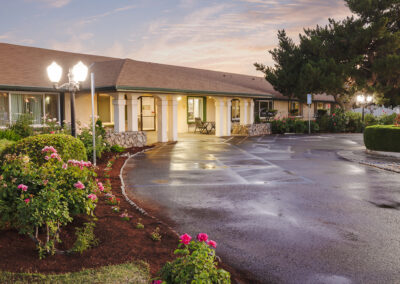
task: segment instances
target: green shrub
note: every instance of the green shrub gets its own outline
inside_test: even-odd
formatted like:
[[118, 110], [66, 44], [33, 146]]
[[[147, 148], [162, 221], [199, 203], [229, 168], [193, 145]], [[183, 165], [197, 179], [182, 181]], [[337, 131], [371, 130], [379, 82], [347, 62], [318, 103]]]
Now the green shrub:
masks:
[[364, 142], [367, 149], [381, 151], [400, 152], [400, 127], [392, 125], [377, 125], [373, 126], [370, 126], [365, 129], [364, 134]]
[[294, 132], [297, 133], [305, 133], [308, 128], [308, 126], [306, 126], [305, 121], [301, 120], [296, 120], [294, 123]]
[[4, 129], [6, 130], [0, 130], [0, 139], [6, 139], [12, 141], [17, 141], [21, 139], [21, 136], [17, 134], [14, 130], [8, 129]]
[[394, 123], [394, 121], [396, 117], [396, 113], [394, 113], [390, 115], [383, 114], [385, 115], [380, 116], [378, 119], [378, 124], [385, 125], [393, 125]]
[[[173, 284], [174, 283], [222, 283], [226, 284], [231, 283], [229, 272], [222, 269], [217, 269], [217, 265], [215, 257], [215, 251], [210, 246], [216, 246], [216, 242], [204, 240], [202, 241], [190, 241], [191, 237], [186, 234], [181, 237], [182, 244], [180, 242], [178, 249], [173, 253], [181, 255], [183, 256], [177, 258], [172, 262], [166, 263], [160, 272], [161, 279], [167, 283]], [[184, 244], [182, 238], [186, 236], [187, 238]], [[204, 235], [208, 237], [205, 233]]]
[[367, 127], [365, 126], [370, 126], [379, 124], [379, 118], [376, 117], [372, 114], [365, 114], [364, 119], [364, 126]]
[[[95, 126], [96, 135], [95, 139], [96, 147], [96, 156], [100, 159], [103, 152], [108, 150], [109, 146], [105, 139], [106, 132], [100, 120], [97, 120]], [[83, 143], [86, 149], [87, 155], [90, 159], [93, 155], [93, 143], [92, 126], [86, 126], [82, 127], [78, 124], [79, 128], [78, 133], [79, 133], [78, 137]]]
[[317, 118], [316, 122], [318, 123], [320, 132], [329, 132], [330, 130], [330, 122], [329, 124], [330, 116], [326, 114], [325, 115], [319, 116]]
[[13, 144], [14, 143], [16, 142], [5, 139], [1, 139], [0, 142], [0, 153], [6, 148]]
[[34, 133], [33, 127], [31, 126], [33, 123], [33, 119], [31, 115], [27, 114], [23, 114], [19, 116], [16, 122], [12, 125], [10, 129], [12, 130], [18, 135], [23, 138], [33, 135]]
[[95, 223], [93, 222], [87, 222], [89, 223], [85, 223], [83, 228], [76, 228], [76, 232], [75, 233], [77, 237], [77, 238], [73, 246], [70, 251], [72, 252], [76, 252], [81, 254], [88, 249], [96, 246], [99, 244], [99, 240], [96, 238], [94, 233]]
[[62, 159], [67, 160], [71, 159], [82, 160], [87, 160], [86, 151], [84, 146], [82, 142], [75, 138], [69, 135], [61, 134], [45, 134], [41, 135], [32, 136], [25, 138], [6, 148], [0, 155], [0, 159], [3, 160], [5, 155], [10, 154], [23, 155], [27, 155], [34, 163], [43, 164], [44, 162], [43, 157], [41, 151], [45, 146], [52, 146], [57, 149]]
[[[41, 158], [44, 162], [40, 166], [30, 160], [28, 156], [20, 155], [6, 155], [4, 160], [0, 166], [0, 193], [0, 223], [7, 224], [12, 228], [17, 229], [19, 233], [28, 235], [35, 243], [41, 258], [48, 254], [55, 254], [55, 245], [59, 241], [59, 234], [61, 227], [72, 221], [74, 216], [81, 214], [93, 215], [93, 211], [98, 197], [92, 193], [97, 189], [95, 178], [95, 173], [90, 163], [73, 161], [67, 163], [62, 160], [54, 147], [48, 146], [39, 151]], [[41, 237], [40, 231], [45, 232], [45, 237]]]
[[364, 124], [362, 120], [362, 114], [354, 112], [346, 112], [346, 132], [360, 133], [362, 132], [364, 128]]
[[125, 151], [125, 148], [117, 144], [115, 146], [114, 144], [111, 148], [111, 151], [119, 153], [121, 153]]

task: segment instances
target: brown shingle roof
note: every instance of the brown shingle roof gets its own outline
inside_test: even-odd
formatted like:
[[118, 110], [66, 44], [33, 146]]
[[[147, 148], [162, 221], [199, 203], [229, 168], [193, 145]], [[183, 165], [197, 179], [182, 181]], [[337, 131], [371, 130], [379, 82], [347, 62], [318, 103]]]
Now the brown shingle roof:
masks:
[[[88, 66], [95, 62], [92, 69], [95, 73], [96, 87], [111, 88], [115, 90], [156, 91], [187, 93], [224, 94], [263, 97], [285, 98], [278, 92], [262, 77], [251, 76], [169, 65], [100, 56], [67, 52], [31, 47], [0, 43], [0, 87], [10, 86], [45, 89], [53, 88], [46, 74], [46, 67], [55, 61], [64, 68], [62, 83], [67, 81], [65, 68], [70, 67], [81, 61]], [[84, 90], [90, 87], [89, 79], [83, 85]], [[331, 97], [324, 96], [320, 99], [331, 100]]]

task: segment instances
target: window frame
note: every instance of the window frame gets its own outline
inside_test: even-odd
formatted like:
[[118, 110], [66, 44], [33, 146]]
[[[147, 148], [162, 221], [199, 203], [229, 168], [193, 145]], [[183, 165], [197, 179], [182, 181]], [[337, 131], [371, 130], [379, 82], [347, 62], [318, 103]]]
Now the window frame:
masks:
[[267, 116], [261, 116], [261, 103], [266, 103], [268, 104], [268, 108], [266, 112], [266, 114], [269, 110], [273, 110], [274, 108], [274, 100], [270, 99], [271, 100], [257, 100], [258, 106], [258, 115], [260, 119], [267, 119]]
[[[57, 100], [57, 120], [59, 124], [61, 124], [61, 120], [60, 93], [54, 92], [39, 92], [41, 93], [36, 92], [22, 91], [24, 92], [10, 91], [4, 91], [0, 90], [1, 93], [3, 93], [7, 94], [8, 98], [8, 106], [9, 110], [8, 125], [0, 126], [0, 128], [6, 128], [13, 124], [12, 117], [12, 111], [11, 96], [14, 95], [37, 95], [41, 96], [42, 112], [41, 118], [43, 118], [46, 114], [46, 104], [45, 100], [47, 95], [52, 95], [56, 96]], [[32, 127], [42, 127], [45, 125], [42, 123], [38, 124], [32, 124]]]
[[[231, 102], [231, 122], [240, 122], [240, 100], [238, 99], [232, 99]], [[233, 115], [233, 102], [237, 102], [237, 106], [236, 106], [238, 110], [238, 118], [234, 118]]]
[[191, 121], [189, 121], [189, 100], [192, 99], [201, 99], [202, 101], [202, 110], [200, 110], [200, 113], [202, 113], [202, 121], [206, 121], [206, 114], [207, 108], [206, 101], [207, 97], [199, 96], [187, 96], [186, 103], [186, 110], [187, 120], [187, 124], [194, 124], [195, 122], [195, 120]]

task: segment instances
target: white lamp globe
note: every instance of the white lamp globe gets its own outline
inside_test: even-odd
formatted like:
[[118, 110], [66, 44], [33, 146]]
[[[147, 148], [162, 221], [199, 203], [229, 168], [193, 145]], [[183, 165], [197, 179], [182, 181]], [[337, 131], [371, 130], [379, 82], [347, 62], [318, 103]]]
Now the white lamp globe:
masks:
[[363, 95], [358, 95], [357, 97], [357, 101], [360, 103], [364, 103], [365, 99]]
[[73, 80], [77, 82], [81, 82], [85, 81], [88, 73], [88, 67], [85, 65], [80, 61], [73, 67], [72, 71], [73, 79]]
[[368, 96], [367, 98], [367, 102], [370, 103], [372, 100], [373, 99], [372, 96]]
[[57, 83], [60, 81], [62, 74], [62, 67], [57, 64], [56, 62], [52, 62], [52, 64], [47, 67], [47, 71], [48, 75], [49, 78], [52, 83]]

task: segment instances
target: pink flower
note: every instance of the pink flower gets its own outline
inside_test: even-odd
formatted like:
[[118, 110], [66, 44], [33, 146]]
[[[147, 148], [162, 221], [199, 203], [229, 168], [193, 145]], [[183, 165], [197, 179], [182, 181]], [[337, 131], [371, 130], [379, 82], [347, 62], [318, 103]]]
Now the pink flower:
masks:
[[73, 187], [80, 189], [84, 189], [85, 187], [83, 183], [79, 181], [73, 185], [75, 186]]
[[101, 182], [97, 182], [99, 183], [97, 184], [99, 189], [101, 192], [104, 191], [104, 187], [102, 183]]
[[97, 196], [94, 194], [92, 193], [87, 196], [87, 197], [93, 201], [97, 200]]
[[202, 242], [206, 242], [208, 239], [208, 235], [205, 233], [199, 233], [197, 236], [198, 241]]
[[57, 151], [54, 147], [50, 146], [45, 146], [42, 150], [42, 152], [48, 152], [57, 153]]
[[29, 200], [28, 198], [23, 201], [27, 204], [30, 202], [30, 198]]
[[153, 284], [162, 284], [162, 280], [154, 280], [150, 283]]
[[217, 244], [215, 241], [211, 240], [210, 239], [207, 243], [208, 245], [213, 247], [216, 248]]
[[63, 169], [67, 169], [68, 167], [68, 166], [65, 162], [62, 166]]
[[55, 131], [51, 131], [50, 134], [55, 134]]
[[335, 116], [335, 113], [333, 113], [332, 116]]
[[51, 158], [49, 156], [45, 156], [45, 159], [48, 160]]
[[19, 184], [21, 185], [18, 185], [18, 189], [20, 189], [25, 192], [26, 192], [28, 188], [29, 187], [23, 184]]
[[47, 180], [43, 180], [43, 185], [47, 186], [45, 185], [47, 185], [49, 181]]
[[188, 245], [190, 242], [192, 238], [191, 236], [186, 233], [185, 234], [180, 236], [181, 243], [186, 244], [184, 245]]

